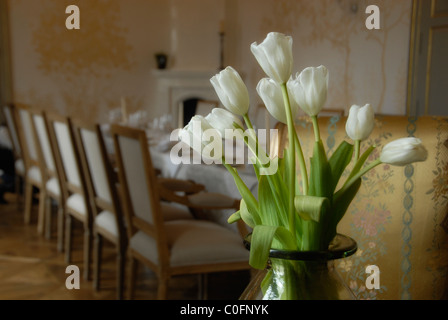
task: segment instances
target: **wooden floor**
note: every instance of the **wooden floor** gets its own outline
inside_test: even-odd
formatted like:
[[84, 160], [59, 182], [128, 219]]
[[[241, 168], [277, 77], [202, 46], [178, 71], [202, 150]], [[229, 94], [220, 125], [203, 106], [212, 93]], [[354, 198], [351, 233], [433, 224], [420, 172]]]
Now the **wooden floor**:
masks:
[[[101, 276], [102, 286], [99, 291], [93, 290], [91, 281], [80, 280], [80, 289], [66, 289], [66, 279], [70, 274], [66, 273], [67, 264], [65, 263], [63, 253], [58, 252], [56, 246], [55, 229], [51, 240], [37, 234], [36, 220], [37, 216], [37, 204], [33, 206], [33, 219], [31, 225], [25, 225], [22, 208], [18, 206], [16, 194], [6, 193], [5, 198], [8, 204], [0, 204], [0, 300], [115, 300], [115, 254], [114, 247], [104, 240], [103, 263]], [[250, 272], [231, 272], [224, 273], [209, 274], [207, 278], [208, 300], [237, 300], [249, 281]], [[194, 275], [188, 276], [175, 276], [170, 282], [168, 300], [198, 300], [198, 276]], [[156, 298], [157, 280], [151, 271], [142, 266], [139, 273], [135, 300], [152, 300]], [[72, 264], [78, 266], [82, 272], [83, 268], [82, 255], [82, 226], [75, 225], [75, 233]]]

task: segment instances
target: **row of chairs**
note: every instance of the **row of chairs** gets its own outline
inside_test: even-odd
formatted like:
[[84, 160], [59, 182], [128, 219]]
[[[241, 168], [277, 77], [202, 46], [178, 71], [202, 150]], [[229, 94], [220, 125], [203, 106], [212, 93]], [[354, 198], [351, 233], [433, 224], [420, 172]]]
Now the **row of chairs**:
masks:
[[126, 269], [129, 273], [128, 283], [128, 298], [133, 299], [136, 279], [137, 262], [142, 262], [156, 274], [158, 279], [157, 299], [166, 299], [169, 279], [173, 276], [183, 274], [197, 274], [250, 269], [248, 262], [248, 252], [243, 246], [242, 235], [211, 221], [196, 218], [208, 210], [239, 209], [239, 201], [221, 194], [207, 192], [203, 186], [190, 181], [162, 178], [153, 167], [145, 131], [115, 124], [110, 127], [110, 137], [113, 141], [114, 151], [112, 156], [105, 145], [105, 134], [98, 123], [86, 123], [80, 120], [20, 105], [5, 105], [3, 109], [12, 142], [17, 177], [21, 178], [24, 184], [24, 219], [27, 224], [31, 223], [33, 190], [39, 190], [39, 204], [37, 222], [37, 232], [50, 240], [54, 214], [52, 209], [57, 206], [57, 247], [60, 252], [64, 252], [66, 263], [71, 264], [73, 218], [82, 223], [84, 229], [83, 244], [83, 275], [85, 280], [92, 280], [91, 261], [93, 255], [93, 287], [100, 290], [101, 251], [103, 240], [108, 240], [116, 246], [117, 280], [117, 299], [124, 299]]

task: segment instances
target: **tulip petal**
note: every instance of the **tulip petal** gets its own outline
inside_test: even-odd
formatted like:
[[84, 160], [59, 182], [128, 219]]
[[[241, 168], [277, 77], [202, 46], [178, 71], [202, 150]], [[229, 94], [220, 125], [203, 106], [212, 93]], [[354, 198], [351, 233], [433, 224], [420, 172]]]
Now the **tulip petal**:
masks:
[[384, 146], [382, 152], [380, 156], [380, 162], [386, 163], [398, 166], [403, 166], [414, 162], [425, 161], [427, 158], [428, 153], [426, 149], [422, 144], [421, 140], [417, 138], [413, 137], [408, 137], [395, 140], [391, 142]]

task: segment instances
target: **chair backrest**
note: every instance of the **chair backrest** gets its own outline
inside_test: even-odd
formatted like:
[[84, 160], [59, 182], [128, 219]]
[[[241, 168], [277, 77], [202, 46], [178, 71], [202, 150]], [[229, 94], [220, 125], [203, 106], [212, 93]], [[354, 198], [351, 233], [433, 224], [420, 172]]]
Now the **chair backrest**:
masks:
[[[86, 183], [90, 195], [94, 204], [99, 208], [114, 213], [116, 220], [116, 224], [118, 228], [119, 236], [124, 236], [123, 218], [119, 201], [115, 176], [105, 145], [102, 132], [98, 124], [85, 123], [77, 119], [73, 121], [73, 126], [75, 137], [77, 143]], [[97, 214], [97, 209], [93, 207], [93, 212]]]
[[59, 173], [64, 196], [67, 198], [71, 193], [77, 193], [85, 195], [86, 191], [86, 186], [84, 178], [82, 175], [80, 160], [75, 141], [72, 128], [71, 119], [57, 114], [47, 114], [50, 138], [54, 142], [55, 158], [60, 164], [61, 169]]
[[118, 169], [119, 181], [122, 191], [124, 208], [127, 224], [128, 235], [129, 239], [138, 231], [142, 231], [154, 239], [157, 243], [159, 262], [167, 261], [167, 255], [168, 249], [166, 243], [163, 219], [161, 213], [159, 192], [157, 186], [157, 182], [151, 159], [149, 152], [149, 148], [145, 131], [135, 128], [121, 126], [113, 124], [110, 131], [113, 137]]
[[10, 137], [12, 142], [13, 152], [16, 159], [20, 159], [23, 157], [21, 144], [19, 139], [16, 109], [13, 104], [7, 104], [2, 107], [8, 131]]
[[37, 139], [38, 145], [38, 149], [40, 146], [42, 164], [41, 166], [49, 177], [58, 177], [57, 172], [54, 150], [50, 139], [48, 125], [45, 112], [36, 110], [29, 110], [32, 122], [34, 132]]
[[33, 127], [32, 122], [30, 111], [30, 107], [23, 105], [18, 105], [17, 108], [18, 119], [20, 131], [18, 131], [22, 133], [22, 147], [23, 145], [26, 162], [27, 167], [34, 166], [40, 166], [39, 157], [39, 151], [36, 145], [35, 135], [33, 131]]

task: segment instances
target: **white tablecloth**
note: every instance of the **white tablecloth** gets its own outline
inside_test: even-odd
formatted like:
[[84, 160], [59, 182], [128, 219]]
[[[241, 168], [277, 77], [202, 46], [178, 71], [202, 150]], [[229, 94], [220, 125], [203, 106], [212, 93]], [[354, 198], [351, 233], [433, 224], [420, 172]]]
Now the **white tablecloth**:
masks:
[[[152, 139], [148, 133], [149, 141], [157, 141], [148, 144], [153, 165], [153, 167], [160, 170], [163, 177], [183, 179], [191, 180], [204, 185], [207, 191], [221, 193], [241, 200], [241, 197], [232, 176], [224, 166], [219, 164], [203, 164], [173, 163], [170, 156], [171, 148], [179, 142], [169, 141], [169, 135], [157, 135], [157, 139]], [[255, 196], [257, 198], [258, 182], [251, 164], [247, 164], [238, 165], [237, 169], [240, 176]], [[108, 133], [108, 126], [104, 125], [102, 128], [104, 133], [106, 148], [112, 153], [114, 152], [112, 139]], [[239, 164], [248, 159], [247, 152], [245, 157], [239, 152], [235, 152], [235, 158], [234, 163]]]
[[[186, 164], [188, 163], [175, 164], [170, 160], [170, 151], [162, 152], [158, 151], [156, 147], [151, 147], [150, 150], [153, 166], [162, 171], [162, 176], [174, 178], [191, 180], [204, 185], [207, 191], [221, 193], [238, 199], [242, 199], [235, 184], [233, 177], [223, 165], [217, 164]], [[237, 168], [239, 175], [253, 193], [256, 198], [257, 196], [258, 181], [250, 164], [239, 166]]]

